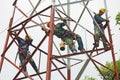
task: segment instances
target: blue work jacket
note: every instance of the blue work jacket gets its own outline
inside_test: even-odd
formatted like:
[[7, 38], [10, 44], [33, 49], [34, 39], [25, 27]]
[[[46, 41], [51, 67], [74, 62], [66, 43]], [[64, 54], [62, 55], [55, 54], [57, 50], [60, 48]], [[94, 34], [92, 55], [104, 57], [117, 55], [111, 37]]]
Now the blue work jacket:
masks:
[[33, 39], [29, 39], [25, 40], [19, 37], [17, 38], [18, 44], [18, 52], [20, 53], [27, 54], [27, 52], [29, 49], [29, 45], [32, 43]]

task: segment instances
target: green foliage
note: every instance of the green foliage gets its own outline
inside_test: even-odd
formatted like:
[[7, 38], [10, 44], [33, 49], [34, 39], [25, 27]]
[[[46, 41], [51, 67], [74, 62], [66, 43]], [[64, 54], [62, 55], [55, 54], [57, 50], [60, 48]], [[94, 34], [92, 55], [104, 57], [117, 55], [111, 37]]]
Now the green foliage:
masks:
[[85, 76], [84, 79], [81, 80], [97, 80], [95, 78], [87, 76]]
[[116, 16], [115, 20], [116, 18], [116, 25], [119, 24], [120, 26], [120, 11]]
[[[104, 67], [101, 66], [100, 69], [103, 75], [105, 75], [105, 76], [107, 80], [112, 80], [112, 78], [114, 75], [114, 73]], [[106, 62], [106, 66], [110, 68], [112, 70], [114, 70], [114, 66], [113, 62]], [[120, 77], [120, 60], [116, 61], [117, 66], [119, 75]]]

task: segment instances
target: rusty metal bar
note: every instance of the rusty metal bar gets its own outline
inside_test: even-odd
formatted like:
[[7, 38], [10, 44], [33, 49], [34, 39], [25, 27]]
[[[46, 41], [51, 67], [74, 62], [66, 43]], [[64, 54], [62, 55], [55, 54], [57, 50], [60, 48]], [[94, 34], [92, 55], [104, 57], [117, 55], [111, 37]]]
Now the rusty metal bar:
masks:
[[[112, 38], [110, 27], [109, 21], [107, 24], [108, 25], [107, 29], [108, 28], [109, 39], [110, 43], [112, 56], [113, 60], [113, 62], [115, 74], [116, 78], [115, 76], [116, 80], [119, 80], [118, 69], [116, 63], [116, 61], [114, 51]], [[105, 16], [106, 14], [106, 19], [108, 19], [107, 6], [106, 0], [104, 0], [104, 4], [106, 9]]]
[[[21, 69], [13, 63], [13, 62], [8, 59], [9, 58], [3, 57], [16, 68], [19, 70]], [[32, 80], [33, 80], [30, 75], [27, 74], [23, 71], [21, 71], [26, 77]]]
[[54, 22], [54, 6], [55, 2], [56, 1], [52, 0], [52, 5], [51, 12], [50, 16], [51, 14], [50, 19], [50, 29], [49, 38], [48, 47], [48, 51], [47, 64], [47, 69], [46, 76], [46, 80], [51, 80], [51, 68], [52, 64], [51, 66], [52, 63], [51, 58], [52, 54], [53, 42], [53, 36]]
[[18, 26], [19, 26], [23, 23], [30, 20], [38, 15], [48, 9], [52, 7], [50, 6], [48, 6], [48, 7], [41, 11], [32, 16], [25, 20], [21, 22], [14, 26], [10, 29], [8, 30], [11, 30], [17, 27]]
[[66, 78], [64, 75], [57, 66], [52, 60], [52, 63], [55, 67], [57, 70], [61, 75], [64, 79], [65, 80], [69, 80], [67, 79]]
[[105, 79], [103, 80], [107, 80], [105, 77], [104, 73], [103, 75], [101, 71], [95, 63], [94, 61], [88, 53], [87, 54], [87, 55], [94, 65], [103, 77]]
[[[7, 35], [4, 47], [3, 54], [0, 56], [3, 56], [1, 59], [0, 70], [1, 73], [2, 66], [4, 59], [3, 57], [5, 56], [4, 50], [5, 51], [6, 50], [8, 43], [10, 32], [8, 30]], [[14, 17], [15, 12], [15, 8], [14, 8], [12, 17], [11, 17], [8, 28], [9, 30], [12, 26]]]
[[77, 52], [72, 54], [68, 54], [59, 56], [53, 56], [52, 59], [65, 58], [72, 56], [74, 56], [84, 54], [92, 52], [104, 50], [104, 48], [100, 48], [100, 49], [93, 50], [89, 50], [84, 52]]

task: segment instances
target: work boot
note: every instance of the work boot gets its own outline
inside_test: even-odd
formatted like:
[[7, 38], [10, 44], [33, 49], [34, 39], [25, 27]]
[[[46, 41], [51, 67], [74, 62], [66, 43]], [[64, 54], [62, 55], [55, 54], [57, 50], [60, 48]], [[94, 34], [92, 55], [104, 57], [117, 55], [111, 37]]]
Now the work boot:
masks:
[[99, 47], [99, 43], [95, 42], [97, 43], [93, 43], [93, 44], [95, 47]]
[[107, 43], [103, 43], [103, 44], [105, 51], [108, 51], [109, 49], [109, 45]]
[[20, 64], [19, 62], [19, 68], [23, 67], [22, 66], [21, 62]]
[[37, 69], [36, 72], [39, 73], [39, 69]]
[[79, 51], [84, 52], [85, 52], [85, 49], [83, 48]]
[[74, 45], [71, 49], [72, 52], [77, 52], [77, 51]]
[[109, 47], [105, 47], [105, 51], [108, 51], [109, 49]]
[[28, 74], [28, 72], [26, 71], [23, 72], [26, 74]]

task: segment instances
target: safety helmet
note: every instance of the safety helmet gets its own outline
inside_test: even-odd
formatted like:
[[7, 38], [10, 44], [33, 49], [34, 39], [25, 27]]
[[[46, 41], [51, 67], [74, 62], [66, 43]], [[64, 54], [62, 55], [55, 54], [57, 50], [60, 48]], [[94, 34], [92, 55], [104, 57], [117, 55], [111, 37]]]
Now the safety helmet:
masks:
[[50, 22], [46, 22], [46, 26], [49, 27], [50, 27]]
[[25, 37], [25, 41], [27, 39], [31, 39], [31, 36], [30, 35], [26, 35]]
[[60, 50], [63, 51], [65, 50], [65, 45], [66, 43], [62, 41], [60, 44]]
[[98, 10], [104, 13], [106, 10], [105, 8], [100, 8], [102, 9]]

